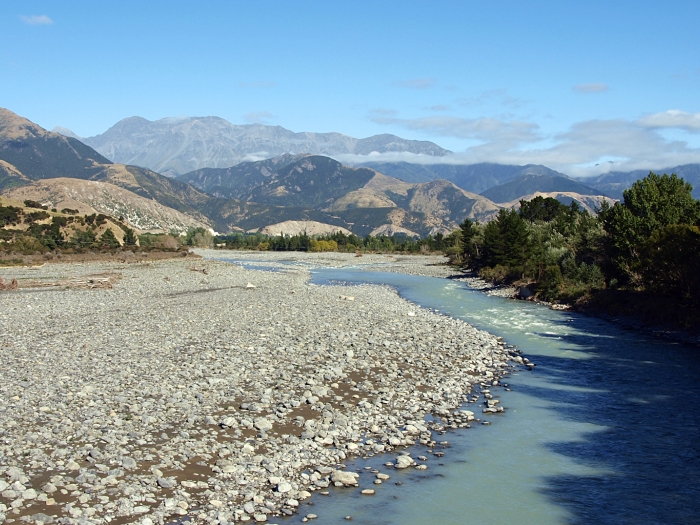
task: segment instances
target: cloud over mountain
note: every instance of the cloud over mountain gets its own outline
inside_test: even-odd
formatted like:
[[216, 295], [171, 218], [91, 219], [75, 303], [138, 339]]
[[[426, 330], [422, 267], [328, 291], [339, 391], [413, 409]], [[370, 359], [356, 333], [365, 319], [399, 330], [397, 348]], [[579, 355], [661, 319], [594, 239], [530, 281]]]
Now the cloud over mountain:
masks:
[[678, 128], [692, 133], [696, 133], [700, 132], [700, 113], [691, 113], [679, 110], [669, 110], [667, 111], [648, 115], [638, 120], [638, 122], [641, 126], [651, 128]]

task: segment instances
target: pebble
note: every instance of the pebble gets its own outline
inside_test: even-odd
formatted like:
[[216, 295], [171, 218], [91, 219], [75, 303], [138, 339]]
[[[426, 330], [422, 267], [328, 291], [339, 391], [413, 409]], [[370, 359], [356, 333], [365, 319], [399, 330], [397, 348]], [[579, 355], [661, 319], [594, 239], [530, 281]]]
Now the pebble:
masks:
[[[416, 443], [431, 444], [433, 434], [470, 420], [458, 407], [479, 383], [493, 384], [514, 354], [493, 336], [463, 322], [414, 306], [386, 286], [354, 285], [352, 298], [340, 300], [336, 287], [309, 285], [309, 266], [357, 265], [353, 254], [285, 254], [281, 272], [261, 272], [209, 260], [206, 275], [190, 271], [191, 261], [170, 260], [141, 264], [89, 263], [77, 265], [47, 264], [38, 269], [2, 268], [2, 279], [55, 280], [111, 272], [121, 276], [111, 290], [52, 289], [45, 294], [3, 293], [0, 330], [3, 342], [3, 379], [0, 385], [0, 484], [1, 504], [33, 517], [37, 500], [51, 509], [52, 519], [66, 525], [117, 519], [142, 525], [169, 522], [187, 515], [200, 522], [266, 521], [270, 515], [293, 512], [316, 491], [326, 495], [329, 485], [358, 486], [360, 476], [343, 468], [345, 460], [399, 450]], [[453, 273], [438, 257], [411, 256], [381, 270], [444, 277]], [[414, 467], [416, 461], [404, 454], [395, 458], [396, 468]], [[366, 255], [361, 263], [389, 263], [387, 256]], [[251, 258], [268, 257], [273, 266], [280, 255], [257, 251]], [[389, 475], [377, 472], [375, 482], [389, 480]], [[427, 423], [428, 413], [442, 418]]]

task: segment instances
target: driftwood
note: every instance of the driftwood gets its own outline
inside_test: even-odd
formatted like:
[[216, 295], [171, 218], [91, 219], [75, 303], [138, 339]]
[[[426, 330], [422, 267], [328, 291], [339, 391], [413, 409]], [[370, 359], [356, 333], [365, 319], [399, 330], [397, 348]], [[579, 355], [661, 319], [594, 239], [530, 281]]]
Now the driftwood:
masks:
[[0, 290], [14, 290], [20, 288], [59, 288], [92, 289], [112, 289], [114, 284], [121, 278], [121, 274], [104, 273], [106, 274], [99, 274], [54, 281], [45, 281], [31, 280], [18, 283], [15, 278], [8, 284], [3, 283], [0, 277]]
[[18, 283], [17, 279], [13, 278], [9, 283], [5, 283], [1, 277], [0, 278], [0, 290], [16, 290], [18, 287]]
[[190, 271], [193, 271], [203, 273], [204, 275], [208, 275], [208, 272], [206, 268], [204, 268], [190, 267]]

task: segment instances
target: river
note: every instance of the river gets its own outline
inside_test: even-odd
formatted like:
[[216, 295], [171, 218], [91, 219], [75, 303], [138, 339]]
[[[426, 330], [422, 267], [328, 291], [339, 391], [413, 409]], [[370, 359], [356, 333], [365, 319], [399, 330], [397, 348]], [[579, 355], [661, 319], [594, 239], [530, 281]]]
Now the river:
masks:
[[309, 512], [319, 515], [318, 524], [345, 523], [345, 516], [352, 516], [352, 523], [372, 525], [477, 524], [561, 525], [620, 524], [700, 524], [700, 411], [698, 403], [700, 368], [699, 349], [654, 339], [648, 335], [624, 330], [594, 317], [552, 310], [536, 304], [488, 296], [457, 281], [392, 273], [332, 268], [311, 270], [313, 284], [385, 284], [396, 288], [403, 297], [423, 307], [435, 309], [504, 338], [507, 343], [517, 346], [536, 366], [532, 372], [523, 369], [503, 379], [504, 386], [490, 388], [508, 410], [503, 414], [483, 416], [479, 405], [467, 405], [491, 425], [473, 424], [472, 428], [452, 431], [437, 439], [450, 441], [443, 458], [433, 457], [425, 447], [412, 447], [412, 456], [428, 455], [428, 471], [386, 469], [383, 464], [393, 458], [383, 455], [347, 462], [348, 469], [361, 470], [361, 487], [369, 487], [374, 477], [367, 468], [375, 468], [392, 475], [389, 481], [376, 487], [374, 496], [361, 496], [358, 489], [331, 489], [329, 496], [316, 494], [301, 506], [300, 515], [279, 522], [294, 523]]

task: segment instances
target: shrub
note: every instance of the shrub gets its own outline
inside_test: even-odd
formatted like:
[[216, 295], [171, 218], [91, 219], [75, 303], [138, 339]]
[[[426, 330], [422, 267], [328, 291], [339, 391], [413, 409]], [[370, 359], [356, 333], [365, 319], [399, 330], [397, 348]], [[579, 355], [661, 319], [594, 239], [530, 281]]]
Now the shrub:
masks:
[[20, 221], [20, 217], [23, 213], [21, 209], [17, 207], [9, 206], [5, 207], [5, 206], [0, 205], [0, 226], [9, 225], [17, 225]]
[[44, 206], [40, 203], [36, 201], [27, 199], [28, 200], [24, 200], [24, 205], [29, 208], [34, 208], [41, 209], [45, 210], [48, 209], [48, 206]]
[[513, 280], [518, 277], [517, 270], [515, 273], [508, 267], [501, 265], [497, 265], [493, 267], [485, 267], [479, 270], [479, 277], [494, 284], [498, 284]]
[[194, 229], [190, 229], [187, 233], [185, 237], [185, 243], [187, 246], [202, 247], [206, 248], [213, 246], [213, 236], [211, 232], [202, 227], [199, 227]]
[[560, 267], [557, 265], [552, 265], [546, 267], [538, 284], [538, 291], [541, 298], [550, 301], [558, 297], [560, 293], [562, 285], [564, 282], [563, 276]]
[[31, 223], [42, 220], [50, 218], [50, 214], [43, 210], [41, 211], [31, 212], [25, 215], [24, 223]]
[[170, 235], [163, 235], [158, 238], [158, 240], [152, 245], [159, 249], [171, 251], [176, 251], [180, 245], [177, 239]]

